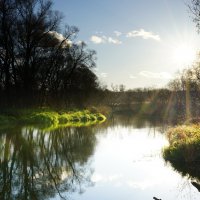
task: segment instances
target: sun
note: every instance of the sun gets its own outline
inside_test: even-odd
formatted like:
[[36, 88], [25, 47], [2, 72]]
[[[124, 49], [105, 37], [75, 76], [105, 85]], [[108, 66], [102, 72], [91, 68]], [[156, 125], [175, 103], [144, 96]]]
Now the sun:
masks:
[[180, 65], [185, 66], [191, 65], [195, 60], [196, 58], [196, 52], [195, 48], [192, 48], [192, 46], [186, 44], [183, 44], [179, 45], [174, 48], [173, 57], [174, 62], [175, 62]]

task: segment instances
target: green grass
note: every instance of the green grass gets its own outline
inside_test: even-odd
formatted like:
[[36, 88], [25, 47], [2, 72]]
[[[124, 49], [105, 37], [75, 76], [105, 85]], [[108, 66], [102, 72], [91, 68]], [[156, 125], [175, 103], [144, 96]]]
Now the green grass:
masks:
[[169, 130], [168, 133], [168, 139], [170, 144], [169, 147], [165, 148], [163, 154], [165, 159], [171, 161], [175, 162], [179, 161], [184, 162], [195, 162], [196, 160], [200, 160], [200, 125], [181, 125], [183, 126], [178, 126]]
[[175, 169], [180, 172], [183, 176], [188, 175], [194, 178], [200, 178], [200, 125], [181, 125], [183, 126], [178, 126], [169, 130], [168, 132], [169, 146], [164, 149], [163, 154], [164, 159], [169, 162], [174, 168]]
[[87, 126], [96, 124], [104, 122], [106, 119], [106, 117], [100, 113], [97, 112], [93, 113], [88, 110], [76, 111], [58, 111], [60, 112], [54, 111], [46, 108], [44, 109], [39, 109], [33, 110], [29, 109], [23, 110], [7, 110], [3, 111], [0, 115], [0, 128], [2, 127], [14, 125], [18, 124], [25, 125], [30, 125], [37, 126], [49, 129], [62, 127], [75, 126]]

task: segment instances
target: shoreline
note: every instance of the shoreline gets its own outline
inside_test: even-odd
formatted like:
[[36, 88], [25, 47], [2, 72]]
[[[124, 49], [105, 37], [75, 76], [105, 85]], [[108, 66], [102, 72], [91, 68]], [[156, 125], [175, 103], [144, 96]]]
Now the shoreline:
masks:
[[5, 111], [2, 113], [0, 113], [0, 128], [5, 127], [19, 125], [35, 126], [45, 128], [55, 128], [68, 127], [72, 126], [73, 127], [77, 127], [88, 126], [97, 124], [102, 123], [106, 120], [106, 116], [98, 112], [92, 112], [88, 110], [70, 111], [65, 111], [63, 110], [58, 112], [58, 111], [47, 109], [20, 109], [18, 110], [9, 110]]

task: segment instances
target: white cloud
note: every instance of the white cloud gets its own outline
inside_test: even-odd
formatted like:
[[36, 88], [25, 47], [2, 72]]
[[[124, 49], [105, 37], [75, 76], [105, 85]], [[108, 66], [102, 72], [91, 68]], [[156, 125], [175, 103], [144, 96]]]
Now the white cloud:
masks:
[[105, 40], [101, 37], [94, 35], [92, 37], [91, 35], [90, 41], [94, 42], [92, 43], [98, 44], [105, 43]]
[[55, 31], [49, 31], [48, 34], [51, 35], [57, 39], [61, 41], [65, 40], [66, 38], [61, 34]]
[[94, 35], [92, 37], [91, 35], [90, 41], [91, 41], [96, 44], [108, 43], [118, 45], [123, 43], [119, 40], [111, 37], [104, 36], [106, 35], [102, 36], [98, 36]]
[[112, 38], [113, 37], [110, 37], [106, 40], [110, 43], [115, 44], [122, 44], [122, 42], [120, 40]]
[[67, 40], [66, 43], [71, 46], [73, 43], [71, 40]]
[[122, 33], [118, 31], [114, 31], [114, 34], [118, 37], [122, 35]]
[[146, 71], [142, 71], [139, 73], [142, 77], [143, 76], [147, 78], [158, 79], [172, 79], [173, 78], [171, 74], [167, 72], [154, 72]]
[[136, 76], [132, 75], [131, 73], [129, 76], [130, 79], [136, 79]]
[[46, 33], [48, 34], [47, 35], [51, 38], [51, 41], [49, 43], [50, 46], [51, 44], [53, 45], [55, 44], [60, 45], [60, 43], [62, 43], [62, 47], [70, 46], [72, 45], [72, 41], [70, 40], [69, 40], [61, 34], [55, 31], [50, 31]]
[[76, 44], [81, 46], [82, 45], [86, 44], [86, 42], [80, 40], [76, 42]]
[[107, 78], [108, 77], [108, 73], [103, 72], [99, 72], [99, 70], [98, 68], [96, 72], [95, 70], [97, 76], [101, 79]]
[[141, 30], [134, 30], [127, 33], [126, 37], [130, 38], [135, 37], [142, 37], [144, 39], [152, 39], [158, 41], [162, 40], [161, 39], [160, 36], [151, 32], [146, 31], [143, 29], [139, 29]]

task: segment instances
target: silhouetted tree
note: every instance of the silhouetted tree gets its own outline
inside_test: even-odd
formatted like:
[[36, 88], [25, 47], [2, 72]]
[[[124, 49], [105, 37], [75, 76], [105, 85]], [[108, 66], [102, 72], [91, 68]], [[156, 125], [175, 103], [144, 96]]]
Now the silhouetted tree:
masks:
[[189, 5], [190, 12], [192, 13], [194, 23], [195, 23], [199, 33], [200, 27], [200, 0], [191, 0], [191, 3]]
[[[87, 50], [85, 43], [75, 43], [74, 38], [75, 40], [78, 30], [76, 27], [66, 26], [64, 32], [60, 35], [60, 24], [63, 17], [60, 12], [52, 10], [52, 0], [0, 0], [0, 89], [1, 95], [6, 97], [6, 100], [10, 102], [12, 98], [16, 104], [16, 98], [23, 100], [27, 100], [29, 105], [32, 102], [41, 101], [45, 101], [46, 96], [53, 98], [62, 92], [65, 87], [70, 86], [71, 78], [76, 69], [81, 68], [90, 69], [95, 66], [95, 51]], [[88, 72], [88, 76], [92, 74]]]

